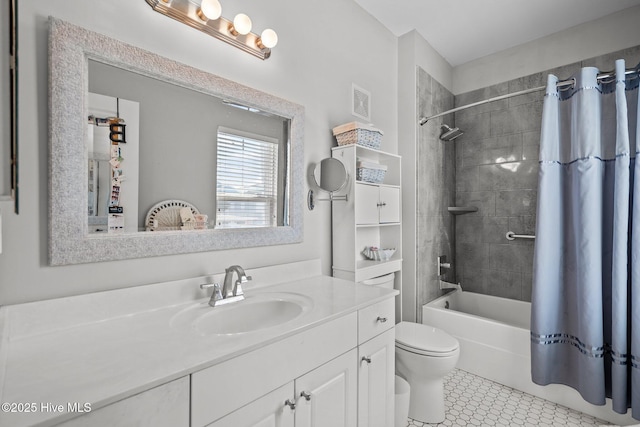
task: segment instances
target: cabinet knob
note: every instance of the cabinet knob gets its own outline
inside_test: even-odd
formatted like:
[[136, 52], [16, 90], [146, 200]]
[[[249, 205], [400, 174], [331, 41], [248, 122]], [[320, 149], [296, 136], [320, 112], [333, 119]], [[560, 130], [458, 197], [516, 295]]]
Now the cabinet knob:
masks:
[[377, 203], [378, 208], [379, 207], [383, 207], [386, 206], [386, 202], [381, 202]]
[[387, 319], [386, 317], [382, 317], [378, 316], [376, 320], [377, 322], [384, 323], [388, 320]]
[[371, 362], [371, 358], [366, 356], [363, 356], [361, 360], [367, 362], [369, 365]]
[[306, 401], [310, 401], [311, 399], [311, 394], [304, 391], [302, 391], [300, 395], [300, 396], [305, 398]]
[[287, 405], [291, 410], [295, 410], [296, 404], [289, 399], [288, 399], [284, 402], [286, 407]]

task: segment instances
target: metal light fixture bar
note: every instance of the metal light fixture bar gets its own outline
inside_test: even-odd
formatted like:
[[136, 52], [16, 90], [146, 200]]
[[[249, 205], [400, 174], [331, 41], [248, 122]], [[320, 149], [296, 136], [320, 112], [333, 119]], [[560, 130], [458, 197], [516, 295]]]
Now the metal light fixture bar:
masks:
[[188, 0], [146, 0], [153, 10], [212, 36], [263, 60], [269, 58], [271, 54], [271, 49], [265, 47], [261, 49], [258, 45], [260, 36], [251, 32], [245, 35], [240, 34], [234, 35], [229, 30], [234, 23], [223, 17], [213, 20], [204, 21], [197, 14], [198, 6]]

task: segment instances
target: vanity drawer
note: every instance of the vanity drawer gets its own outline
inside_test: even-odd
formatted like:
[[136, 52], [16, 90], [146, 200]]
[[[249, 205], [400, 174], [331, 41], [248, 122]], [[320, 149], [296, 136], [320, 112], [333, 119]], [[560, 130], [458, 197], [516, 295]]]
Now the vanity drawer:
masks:
[[357, 328], [358, 314], [354, 312], [250, 352], [192, 374], [191, 379], [191, 427], [202, 427], [247, 404], [352, 349], [357, 346]]
[[393, 327], [395, 323], [395, 302], [394, 298], [389, 298], [385, 300], [358, 311], [358, 344], [363, 343]]

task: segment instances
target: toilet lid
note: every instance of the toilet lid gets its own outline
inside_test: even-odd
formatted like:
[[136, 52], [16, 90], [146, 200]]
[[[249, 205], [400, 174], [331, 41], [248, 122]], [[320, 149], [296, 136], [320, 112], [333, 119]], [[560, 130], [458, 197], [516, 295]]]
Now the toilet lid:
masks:
[[396, 327], [396, 341], [400, 346], [410, 350], [413, 349], [419, 352], [427, 352], [433, 354], [453, 352], [459, 348], [459, 343], [455, 338], [440, 329], [431, 326], [410, 322], [400, 322]]

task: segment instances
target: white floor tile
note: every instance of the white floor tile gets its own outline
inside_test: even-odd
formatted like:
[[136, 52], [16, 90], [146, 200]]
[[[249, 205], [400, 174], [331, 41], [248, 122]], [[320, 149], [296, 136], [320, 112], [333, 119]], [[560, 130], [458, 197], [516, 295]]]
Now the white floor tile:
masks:
[[445, 406], [446, 416], [444, 421], [439, 424], [427, 424], [416, 420], [408, 419], [407, 427], [453, 426], [515, 426], [536, 427], [547, 426], [551, 427], [560, 426], [596, 426], [609, 425], [607, 422], [494, 382], [461, 370], [456, 369], [445, 378]]

